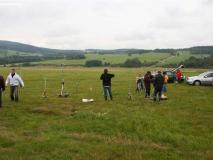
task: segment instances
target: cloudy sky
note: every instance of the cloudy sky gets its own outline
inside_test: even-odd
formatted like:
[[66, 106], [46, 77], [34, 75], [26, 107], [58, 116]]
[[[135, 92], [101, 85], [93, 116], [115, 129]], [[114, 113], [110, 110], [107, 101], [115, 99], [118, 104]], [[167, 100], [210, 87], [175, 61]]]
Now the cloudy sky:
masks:
[[64, 49], [75, 49], [98, 48], [106, 49], [121, 48], [143, 48], [147, 49], [162, 48], [177, 48], [188, 47], [198, 45], [213, 45], [213, 0], [0, 0], [0, 39], [21, 42], [39, 46]]

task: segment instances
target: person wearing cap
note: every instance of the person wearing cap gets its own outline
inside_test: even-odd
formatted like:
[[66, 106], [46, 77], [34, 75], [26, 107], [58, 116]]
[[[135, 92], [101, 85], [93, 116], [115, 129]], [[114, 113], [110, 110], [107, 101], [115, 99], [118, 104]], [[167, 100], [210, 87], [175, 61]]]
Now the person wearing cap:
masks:
[[155, 91], [154, 89], [154, 101], [156, 101], [158, 95], [158, 99], [160, 102], [162, 90], [164, 82], [164, 78], [161, 73], [161, 71], [158, 71], [158, 73], [155, 77], [154, 82]]
[[6, 86], [9, 85], [10, 87], [10, 97], [12, 101], [16, 101], [16, 103], [19, 99], [19, 86], [22, 87], [24, 87], [24, 83], [22, 79], [15, 71], [15, 69], [11, 69], [11, 72], [8, 76], [6, 80]]
[[107, 100], [108, 95], [112, 101], [112, 98], [113, 100], [111, 89], [111, 78], [115, 77], [114, 76], [114, 74], [110, 74], [108, 73], [108, 69], [104, 69], [104, 74], [103, 72], [100, 78], [100, 80], [102, 80], [103, 87], [104, 95], [105, 100]]
[[2, 106], [2, 93], [5, 89], [5, 83], [4, 79], [2, 75], [0, 75], [0, 109]]

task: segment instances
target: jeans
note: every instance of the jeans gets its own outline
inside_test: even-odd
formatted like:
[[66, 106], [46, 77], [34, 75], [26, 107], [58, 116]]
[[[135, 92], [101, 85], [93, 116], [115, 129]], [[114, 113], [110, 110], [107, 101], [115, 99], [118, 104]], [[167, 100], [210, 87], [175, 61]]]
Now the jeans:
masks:
[[152, 89], [148, 88], [145, 88], [145, 97], [150, 97], [150, 90]]
[[12, 101], [15, 101], [13, 100], [18, 101], [18, 86], [10, 86], [10, 97]]
[[158, 98], [159, 102], [161, 100], [162, 88], [163, 87], [156, 87], [154, 91], [154, 100], [155, 102], [158, 96]]
[[108, 95], [112, 101], [112, 97], [111, 86], [103, 86], [104, 94], [105, 100], [107, 100]]
[[167, 85], [165, 83], [163, 86], [162, 92], [165, 93], [167, 92]]

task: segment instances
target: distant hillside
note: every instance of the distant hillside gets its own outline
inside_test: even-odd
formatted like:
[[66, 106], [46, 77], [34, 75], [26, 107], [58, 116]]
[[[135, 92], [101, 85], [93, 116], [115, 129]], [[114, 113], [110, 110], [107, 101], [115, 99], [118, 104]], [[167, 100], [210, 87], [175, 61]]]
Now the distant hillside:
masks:
[[84, 54], [84, 52], [79, 50], [65, 50], [53, 49], [38, 47], [31, 45], [15, 42], [7, 41], [0, 40], [0, 49], [5, 50], [9, 50], [21, 52], [35, 53], [39, 53], [44, 55], [59, 54]]
[[[115, 65], [121, 65], [125, 61], [129, 59], [138, 58], [142, 63], [143, 61], [143, 66], [152, 65], [158, 65], [162, 66], [167, 65], [177, 65], [177, 63], [182, 62], [184, 63], [185, 60], [190, 59], [185, 62], [189, 66], [200, 66], [207, 67], [212, 66], [212, 63], [208, 63], [212, 61], [212, 56], [210, 57], [209, 55], [213, 55], [213, 46], [199, 46], [188, 48], [174, 49], [170, 48], [162, 49], [164, 48], [154, 49], [141, 49], [127, 48], [107, 50], [101, 49], [96, 49], [76, 50], [65, 50], [44, 48], [26, 44], [16, 42], [6, 41], [0, 40], [0, 65], [15, 64], [24, 63], [28, 65], [32, 62], [37, 62], [31, 64], [46, 64], [46, 62], [51, 61], [53, 65], [59, 65], [65, 62], [64, 60], [76, 60], [71, 62], [75, 65], [83, 65], [89, 60], [100, 60], [104, 65], [108, 64]], [[197, 65], [198, 61], [200, 65]], [[153, 61], [153, 56], [155, 58]]]
[[145, 49], [117, 49], [111, 50], [95, 49], [88, 49], [87, 48], [86, 53], [90, 53], [105, 54], [111, 54], [115, 53], [116, 54], [138, 54], [154, 52], [155, 53], [174, 53], [180, 51], [188, 51], [192, 53], [193, 54], [213, 54], [213, 46], [194, 46], [196, 47], [185, 48], [177, 49], [169, 48], [163, 49], [165, 48], [159, 48], [151, 50]]
[[140, 49], [117, 49], [111, 50], [95, 49], [86, 49], [86, 53], [91, 53], [106, 54], [114, 54], [112, 53], [117, 54], [124, 54], [128, 53], [127, 54], [129, 53], [134, 54], [143, 53], [147, 53], [152, 52], [152, 50]]
[[213, 54], [213, 46], [195, 46], [197, 47], [192, 47], [188, 49], [192, 54]]
[[8, 41], [4, 41], [0, 40], [0, 64], [2, 65], [18, 63], [22, 63], [37, 62], [46, 60], [63, 59], [83, 59], [85, 58], [84, 53], [84, 51], [76, 50], [65, 50], [53, 49], [38, 47], [21, 43]]
[[[213, 52], [213, 46], [194, 46], [196, 47], [178, 49], [166, 48], [155, 49], [151, 50], [145, 49], [136, 49], [132, 48], [128, 49], [115, 49], [111, 50], [95, 49], [86, 49], [86, 53], [91, 53], [89, 52], [95, 53], [104, 54], [111, 53], [109, 54], [116, 53], [114, 54], [129, 53], [133, 53], [131, 54], [138, 53], [147, 53], [151, 52], [162, 53], [171, 53], [182, 50], [189, 51], [193, 53], [206, 54], [212, 54]], [[71, 54], [84, 54], [84, 51], [82, 50], [66, 50], [54, 49], [39, 47], [31, 45], [16, 42], [0, 40], [0, 50], [10, 50], [20, 52], [35, 53], [44, 54], [42, 55], [61, 54], [66, 54], [64, 55]]]

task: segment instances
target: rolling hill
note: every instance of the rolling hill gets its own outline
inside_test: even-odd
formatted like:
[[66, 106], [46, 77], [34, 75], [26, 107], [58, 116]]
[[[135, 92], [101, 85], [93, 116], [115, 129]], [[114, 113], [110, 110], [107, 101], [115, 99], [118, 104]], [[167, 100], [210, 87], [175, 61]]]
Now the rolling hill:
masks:
[[84, 65], [86, 61], [91, 60], [100, 60], [104, 64], [108, 64], [118, 66], [123, 63], [128, 59], [137, 58], [144, 64], [154, 64], [157, 66], [176, 65], [181, 62], [183, 62], [193, 56], [198, 59], [202, 59], [209, 56], [209, 55], [213, 54], [213, 46], [197, 46], [188, 48], [176, 49], [169, 48], [165, 49], [162, 48], [149, 50], [145, 49], [136, 49], [132, 48], [128, 49], [129, 48], [107, 50], [101, 49], [72, 50], [51, 49], [49, 48], [39, 47], [31, 45], [15, 42], [10, 41], [0, 40], [0, 64], [10, 64], [30, 62], [35, 62], [34, 65], [51, 65], [62, 64], [71, 65], [80, 65], [80, 66]]
[[31, 45], [15, 42], [0, 40], [0, 49], [3, 50], [10, 50], [19, 52], [34, 53], [38, 53], [43, 55], [58, 54], [82, 54], [85, 52], [78, 50], [68, 50], [52, 49], [40, 47], [38, 47]]

